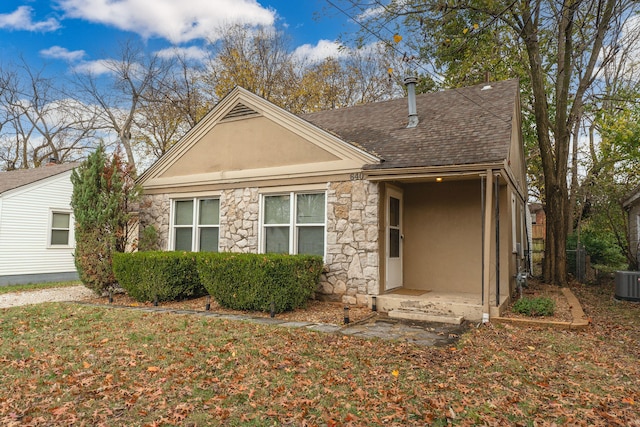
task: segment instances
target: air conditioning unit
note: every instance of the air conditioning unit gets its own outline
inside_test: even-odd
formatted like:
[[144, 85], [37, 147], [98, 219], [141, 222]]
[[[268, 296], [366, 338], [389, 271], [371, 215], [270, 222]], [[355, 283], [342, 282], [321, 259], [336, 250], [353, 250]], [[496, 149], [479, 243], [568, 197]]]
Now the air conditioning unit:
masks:
[[623, 300], [634, 301], [640, 301], [640, 271], [617, 271], [615, 274], [615, 298]]

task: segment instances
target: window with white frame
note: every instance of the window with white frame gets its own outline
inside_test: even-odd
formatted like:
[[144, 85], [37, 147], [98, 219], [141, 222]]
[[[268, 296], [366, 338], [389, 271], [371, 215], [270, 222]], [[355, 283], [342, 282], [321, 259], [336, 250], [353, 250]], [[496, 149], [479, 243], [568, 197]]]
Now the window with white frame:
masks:
[[325, 245], [325, 193], [296, 193], [292, 192], [287, 194], [267, 195], [263, 197], [263, 222], [262, 248], [265, 253], [280, 253], [324, 255]]
[[194, 198], [192, 199], [175, 200], [173, 204], [173, 212], [172, 235], [173, 249], [183, 251], [218, 252], [219, 230], [219, 198]]
[[51, 225], [49, 242], [50, 246], [64, 246], [66, 247], [71, 246], [70, 240], [71, 236], [71, 212], [51, 211]]

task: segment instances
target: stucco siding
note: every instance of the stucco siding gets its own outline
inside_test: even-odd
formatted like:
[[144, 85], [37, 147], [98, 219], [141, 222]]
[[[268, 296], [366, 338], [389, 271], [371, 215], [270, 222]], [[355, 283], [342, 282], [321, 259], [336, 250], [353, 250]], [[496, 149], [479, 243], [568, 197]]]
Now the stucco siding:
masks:
[[[521, 128], [514, 126], [511, 133], [511, 140], [506, 167], [510, 170], [520, 193], [525, 197], [527, 196], [526, 169], [524, 154], [522, 147], [522, 137]], [[514, 114], [519, 116], [519, 103], [516, 104]]]
[[262, 117], [239, 120], [226, 123], [219, 123], [205, 135], [196, 144], [183, 154], [179, 161], [174, 164], [164, 173], [165, 177], [224, 171], [233, 171], [264, 168], [339, 160], [336, 156], [320, 148], [270, 120]]
[[404, 233], [404, 287], [415, 289], [425, 289], [435, 291], [474, 292], [480, 293], [481, 285], [482, 212], [481, 207], [481, 189], [479, 180], [454, 182], [411, 184], [404, 187], [405, 220]]
[[0, 276], [76, 272], [73, 256], [73, 221], [70, 225], [70, 247], [50, 247], [49, 240], [51, 214], [52, 210], [71, 212], [70, 204], [72, 189], [70, 178], [71, 172], [67, 172], [41, 182], [23, 187], [3, 194], [0, 215]]

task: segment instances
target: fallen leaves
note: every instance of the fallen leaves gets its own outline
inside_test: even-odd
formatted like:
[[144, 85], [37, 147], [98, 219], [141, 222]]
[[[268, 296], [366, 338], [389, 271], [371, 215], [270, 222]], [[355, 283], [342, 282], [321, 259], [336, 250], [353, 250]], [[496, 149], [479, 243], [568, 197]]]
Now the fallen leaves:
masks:
[[217, 424], [361, 426], [377, 424], [400, 425], [448, 424], [515, 425], [539, 424], [618, 425], [637, 423], [639, 362], [636, 338], [640, 333], [637, 307], [629, 304], [609, 305], [610, 298], [585, 288], [579, 296], [595, 323], [586, 333], [485, 325], [463, 334], [456, 347], [424, 348], [404, 343], [373, 340], [207, 318], [68, 305], [50, 305], [0, 311], [0, 375], [4, 381], [0, 394], [0, 425], [84, 424], [89, 425], [174, 425]]

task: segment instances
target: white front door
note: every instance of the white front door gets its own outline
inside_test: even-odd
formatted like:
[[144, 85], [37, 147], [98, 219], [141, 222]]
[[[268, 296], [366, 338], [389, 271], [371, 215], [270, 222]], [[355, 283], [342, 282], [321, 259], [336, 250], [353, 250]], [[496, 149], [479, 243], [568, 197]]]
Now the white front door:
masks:
[[402, 191], [391, 188], [388, 188], [386, 203], [386, 274], [385, 289], [388, 290], [403, 286], [402, 261], [402, 257], [403, 247], [402, 242], [403, 238], [402, 229]]

